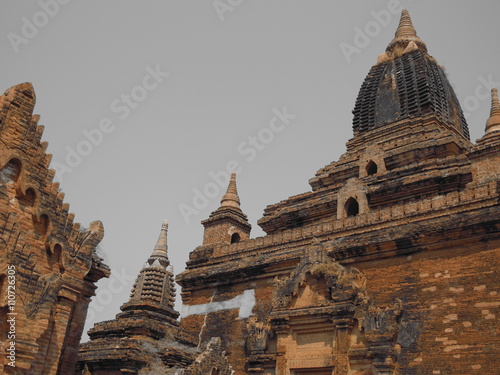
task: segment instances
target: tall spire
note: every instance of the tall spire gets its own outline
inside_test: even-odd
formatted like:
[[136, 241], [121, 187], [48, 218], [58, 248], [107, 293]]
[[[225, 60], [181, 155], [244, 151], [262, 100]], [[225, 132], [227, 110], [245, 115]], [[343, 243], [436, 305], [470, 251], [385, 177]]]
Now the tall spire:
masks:
[[168, 222], [165, 220], [162, 225], [159, 237], [155, 246], [153, 252], [141, 270], [134, 284], [131, 294], [130, 300], [122, 306], [122, 311], [137, 309], [143, 309], [137, 306], [148, 305], [150, 310], [158, 309], [169, 310], [166, 312], [172, 316], [178, 313], [173, 310], [175, 299], [175, 286], [172, 269], [169, 267], [170, 263], [167, 252], [167, 240]]
[[492, 100], [491, 101], [491, 107], [490, 116], [486, 124], [486, 133], [490, 133], [496, 131], [500, 131], [500, 105], [497, 88], [492, 88], [491, 91]]
[[395, 52], [396, 47], [400, 47], [404, 51], [412, 41], [418, 47], [427, 53], [427, 49], [425, 43], [418, 37], [415, 29], [412, 23], [408, 10], [403, 9], [401, 15], [399, 25], [396, 31], [394, 39], [391, 42], [386, 49], [387, 52]]
[[381, 54], [365, 79], [359, 92], [353, 112], [353, 129], [356, 134], [367, 131], [405, 119], [420, 117], [435, 116], [441, 123], [449, 125], [452, 130], [464, 138], [469, 139], [468, 126], [457, 98], [451, 85], [442, 67], [427, 52], [425, 44], [417, 35], [407, 10], [402, 10], [400, 22], [393, 39], [389, 44], [385, 53]]
[[405, 36], [416, 37], [416, 31], [412, 23], [408, 10], [404, 9], [402, 11], [400, 20], [399, 25], [396, 31], [395, 36], [397, 38], [401, 38]]
[[[153, 252], [150, 258], [153, 262], [157, 259], [162, 263], [168, 263], [163, 265], [167, 266], [169, 262], [167, 249], [168, 250], [167, 238], [168, 226], [168, 222], [166, 219], [162, 224], [161, 230], [156, 244]], [[152, 264], [152, 262], [149, 263]]]
[[230, 207], [235, 208], [239, 210], [241, 210], [239, 197], [237, 192], [236, 179], [236, 173], [232, 172], [228, 187], [226, 192], [222, 198], [221, 203], [221, 207]]

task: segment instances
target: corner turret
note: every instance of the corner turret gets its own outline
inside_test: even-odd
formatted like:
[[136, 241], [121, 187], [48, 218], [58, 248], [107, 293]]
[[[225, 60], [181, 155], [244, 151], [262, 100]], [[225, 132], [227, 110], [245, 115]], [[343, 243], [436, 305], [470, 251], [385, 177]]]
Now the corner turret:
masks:
[[222, 242], [228, 244], [237, 242], [248, 239], [250, 236], [251, 226], [248, 222], [247, 216], [242, 211], [240, 207], [240, 200], [237, 192], [236, 181], [236, 173], [232, 172], [227, 191], [222, 198], [220, 207], [215, 211], [210, 214], [209, 218], [201, 222], [205, 226], [203, 245]]

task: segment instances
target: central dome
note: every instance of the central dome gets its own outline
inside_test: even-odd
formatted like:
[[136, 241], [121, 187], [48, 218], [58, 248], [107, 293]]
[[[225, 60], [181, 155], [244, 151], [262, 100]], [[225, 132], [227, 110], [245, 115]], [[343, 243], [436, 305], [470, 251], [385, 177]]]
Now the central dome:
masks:
[[381, 126], [410, 117], [423, 117], [429, 115], [433, 115], [469, 140], [469, 133], [467, 124], [457, 98], [443, 70], [435, 60], [427, 52], [426, 45], [416, 34], [407, 11], [403, 10], [400, 23], [394, 39], [387, 48], [385, 53], [380, 56], [377, 64], [373, 66], [364, 81], [358, 95], [353, 113], [353, 129], [355, 133], [368, 131]]

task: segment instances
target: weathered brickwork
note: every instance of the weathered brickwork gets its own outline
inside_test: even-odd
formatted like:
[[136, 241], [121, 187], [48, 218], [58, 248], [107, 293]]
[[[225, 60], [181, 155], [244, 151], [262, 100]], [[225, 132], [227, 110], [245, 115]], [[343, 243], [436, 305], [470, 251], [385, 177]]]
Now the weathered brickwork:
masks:
[[231, 243], [227, 238], [228, 229], [236, 221], [229, 217], [220, 218], [216, 226], [206, 227], [203, 245], [191, 252], [186, 271], [177, 276], [186, 310], [180, 327], [197, 338], [202, 347], [213, 337], [220, 337], [235, 374], [297, 375], [304, 374], [492, 374], [500, 372], [500, 332], [498, 320], [500, 316], [500, 105], [496, 90], [492, 90], [492, 108], [483, 137], [476, 144], [470, 143], [468, 128], [457, 99], [442, 69], [428, 53], [425, 43], [417, 36], [407, 12], [403, 12], [395, 37], [365, 79], [355, 105], [353, 125], [354, 137], [348, 141], [346, 153], [337, 161], [320, 169], [310, 181], [312, 190], [267, 207], [259, 224], [266, 232], [267, 236]]
[[156, 245], [151, 255], [140, 272], [133, 287], [129, 301], [121, 306], [122, 312], [117, 315], [115, 320], [101, 322], [95, 325], [89, 332], [90, 342], [81, 345], [77, 367], [77, 372], [81, 372], [93, 374], [147, 374], [172, 373], [191, 364], [198, 354], [195, 346], [190, 338], [179, 330], [178, 313], [174, 310], [175, 294], [173, 275], [168, 257], [167, 233], [168, 223], [164, 222]]
[[[153, 252], [141, 270], [131, 292], [130, 300], [121, 306], [122, 313], [117, 314], [116, 319], [98, 323], [89, 332], [90, 341], [81, 345], [77, 364], [76, 373], [89, 375], [130, 374], [150, 375], [163, 374], [181, 375], [232, 374], [232, 370], [220, 338], [215, 334], [202, 345], [197, 345], [195, 337], [180, 328], [179, 313], [174, 310], [175, 294], [173, 275], [168, 257], [167, 233], [168, 223], [164, 222], [156, 245]], [[235, 179], [231, 189], [235, 189]], [[215, 327], [216, 323], [209, 326]]]
[[[399, 339], [401, 350], [398, 360], [402, 373], [413, 374], [423, 373], [458, 374], [470, 374], [474, 373], [489, 374], [497, 373], [499, 368], [498, 357], [500, 342], [498, 317], [500, 304], [500, 288], [498, 272], [500, 265], [500, 241], [477, 244], [477, 249], [472, 245], [460, 245], [433, 250], [433, 254], [428, 256], [421, 253], [415, 254], [410, 258], [400, 260], [400, 264], [380, 264], [361, 270], [367, 277], [367, 285], [373, 286], [372, 294], [382, 301], [387, 301], [397, 297], [402, 300], [405, 307], [400, 323], [405, 328]], [[378, 280], [385, 280], [380, 286]]]
[[213, 337], [208, 344], [206, 350], [197, 357], [193, 364], [184, 370], [181, 370], [176, 374], [181, 375], [232, 375], [233, 371], [231, 366], [228, 361], [226, 353], [222, 346], [220, 338], [216, 337]]
[[[157, 244], [137, 277], [130, 297], [114, 320], [98, 323], [89, 331], [90, 341], [77, 348], [90, 296], [97, 280], [110, 274], [94, 251], [104, 232], [98, 221], [84, 231], [74, 221], [48, 167], [50, 156], [46, 155], [37, 116], [33, 116], [34, 94], [30, 84], [17, 85], [0, 98], [0, 188], [2, 256], [0, 266], [1, 315], [8, 314], [8, 265], [16, 264], [18, 297], [17, 372], [3, 363], [5, 373], [112, 375], [124, 374], [227, 375], [231, 374], [294, 375], [498, 374], [500, 370], [500, 104], [496, 89], [492, 90], [491, 112], [482, 138], [473, 145], [460, 104], [442, 68], [428, 53], [427, 46], [417, 35], [407, 11], [403, 11], [395, 36], [366, 77], [354, 106], [353, 135], [340, 159], [320, 169], [310, 181], [311, 190], [267, 207], [258, 223], [267, 235], [251, 239], [248, 218], [241, 210], [234, 172], [219, 207], [204, 222], [203, 243], [191, 252], [186, 270], [176, 277], [182, 288], [183, 312], [174, 311], [175, 288], [167, 252], [167, 223], [163, 224]], [[8, 324], [0, 325], [2, 351], [6, 351]]]
[[[52, 182], [55, 171], [48, 168], [51, 156], [45, 153], [47, 142], [41, 142], [43, 126], [38, 125], [39, 115], [33, 115], [35, 96], [32, 85], [25, 83], [10, 88], [0, 98], [0, 309], [0, 350], [1, 354], [0, 372], [8, 374], [68, 374], [73, 373], [90, 297], [94, 295], [95, 283], [103, 277], [109, 276], [109, 269], [96, 254], [96, 247], [104, 235], [102, 223], [95, 221], [86, 229], [73, 222], [74, 214], [68, 213], [69, 204], [63, 202], [64, 194], [59, 191], [59, 184]], [[11, 281], [9, 275], [15, 275], [15, 304], [9, 306]], [[13, 326], [6, 322], [10, 312], [15, 312], [15, 339], [11, 335]], [[5, 354], [15, 342], [15, 364]]]

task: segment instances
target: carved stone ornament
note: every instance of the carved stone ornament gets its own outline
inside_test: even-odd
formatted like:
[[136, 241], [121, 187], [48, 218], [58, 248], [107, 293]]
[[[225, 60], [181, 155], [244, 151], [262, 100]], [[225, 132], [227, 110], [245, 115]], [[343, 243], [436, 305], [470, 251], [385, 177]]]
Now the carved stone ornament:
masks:
[[270, 326], [264, 322], [260, 321], [254, 316], [253, 316], [248, 319], [247, 326], [248, 335], [246, 343], [246, 347], [250, 355], [251, 354], [261, 354], [265, 352], [268, 348], [269, 340], [271, 333]]
[[290, 306], [293, 297], [297, 295], [300, 286], [309, 274], [318, 279], [324, 277], [326, 280], [326, 284], [329, 289], [329, 296], [333, 302], [348, 301], [352, 301], [357, 303], [366, 300], [366, 279], [362, 273], [356, 268], [346, 268], [327, 255], [327, 249], [315, 237], [310, 246], [306, 248], [305, 254], [289, 277], [281, 278], [275, 278], [275, 284], [273, 304], [277, 308], [285, 308]]

